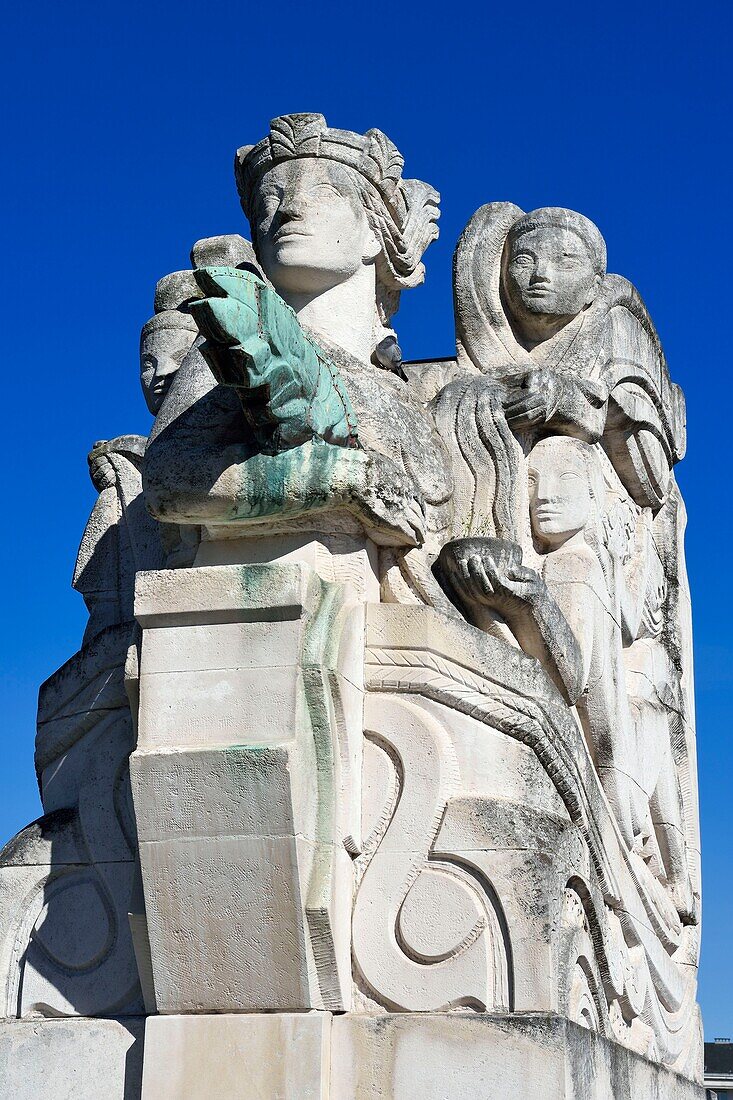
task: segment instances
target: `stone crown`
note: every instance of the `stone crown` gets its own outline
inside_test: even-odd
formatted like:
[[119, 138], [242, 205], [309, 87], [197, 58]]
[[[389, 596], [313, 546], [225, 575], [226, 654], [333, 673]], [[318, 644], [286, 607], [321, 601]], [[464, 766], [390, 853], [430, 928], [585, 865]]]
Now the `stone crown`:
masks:
[[438, 236], [436, 222], [439, 217], [440, 196], [431, 186], [418, 180], [402, 178], [404, 159], [390, 139], [378, 129], [371, 129], [364, 134], [328, 127], [323, 114], [301, 113], [281, 116], [271, 121], [269, 135], [255, 145], [242, 146], [235, 156], [235, 177], [242, 207], [251, 225], [253, 218], [253, 196], [258, 179], [273, 165], [284, 161], [305, 158], [321, 158], [345, 165], [357, 173], [367, 184], [365, 202], [372, 215], [373, 227], [384, 245], [380, 274], [383, 281], [397, 290], [414, 286], [422, 281], [424, 274], [421, 258], [428, 244]]
[[235, 174], [240, 197], [246, 209], [253, 183], [271, 166], [282, 161], [299, 158], [322, 158], [346, 165], [359, 173], [376, 189], [387, 204], [400, 206], [404, 199], [400, 192], [400, 184], [412, 181], [402, 181], [401, 175], [405, 160], [390, 139], [378, 129], [371, 129], [363, 135], [350, 131], [328, 127], [323, 115], [315, 113], [299, 113], [281, 116], [271, 121], [269, 135], [257, 144], [244, 146], [238, 149], [235, 160]]

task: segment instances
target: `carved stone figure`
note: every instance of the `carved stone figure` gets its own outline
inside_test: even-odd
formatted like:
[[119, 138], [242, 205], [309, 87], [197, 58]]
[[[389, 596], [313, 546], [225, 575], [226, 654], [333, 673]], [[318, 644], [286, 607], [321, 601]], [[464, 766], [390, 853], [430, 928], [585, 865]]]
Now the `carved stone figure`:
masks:
[[590, 442], [601, 440], [622, 481], [635, 502], [657, 511], [667, 497], [671, 465], [684, 454], [684, 404], [679, 388], [671, 384], [657, 334], [638, 293], [625, 278], [606, 274], [606, 246], [594, 223], [572, 211], [548, 207], [525, 215], [510, 203], [494, 203], [480, 208], [466, 227], [455, 256], [455, 298], [459, 359], [508, 387], [503, 396], [508, 421], [516, 432], [569, 434]]
[[[82, 537], [72, 582], [90, 611], [81, 649], [40, 688], [35, 766], [45, 815], [22, 832], [2, 854], [7, 879], [12, 869], [30, 895], [7, 890], [2, 947], [6, 978], [6, 1013], [16, 1015], [91, 1015], [142, 1011], [140, 984], [127, 915], [134, 906], [136, 838], [129, 788], [128, 757], [134, 746], [133, 718], [125, 688], [125, 665], [135, 636], [134, 589], [137, 571], [162, 568], [168, 559], [193, 559], [193, 554], [175, 527], [163, 531], [146, 510], [142, 487], [143, 436], [130, 435], [96, 443], [88, 457], [91, 479], [99, 494]], [[159, 281], [155, 294], [156, 315], [142, 327], [140, 346], [140, 376], [144, 398], [152, 414], [159, 408], [182, 359], [199, 331], [185, 305], [198, 288], [189, 272], [176, 272]], [[85, 933], [72, 937], [69, 930], [75, 926]]]
[[[652, 543], [643, 548], [654, 559], [636, 618], [645, 617], [644, 637], [632, 645], [624, 662], [623, 623], [629, 620], [629, 595], [618, 554], [610, 551], [608, 534], [613, 522], [608, 506], [602, 451], [580, 440], [554, 435], [535, 444], [528, 457], [529, 506], [533, 536], [540, 555], [538, 571], [522, 564], [519, 548], [502, 540], [476, 538], [449, 542], [443, 552], [442, 563], [455, 595], [472, 621], [477, 622], [476, 606], [497, 610], [525, 652], [537, 658], [577, 712], [603, 787], [630, 848], [646, 826], [648, 840], [664, 848], [667, 869], [662, 872], [684, 917], [691, 919], [692, 897], [679, 778], [675, 770], [667, 709], [661, 702], [661, 694], [675, 692], [671, 666], [657, 637], [665, 584], [660, 561]], [[659, 835], [648, 827], [653, 806]], [[627, 670], [633, 670], [633, 689], [627, 686]]]
[[[407, 548], [429, 543], [444, 529], [451, 482], [440, 440], [406, 382], [382, 363], [395, 349], [390, 324], [402, 291], [423, 280], [422, 253], [436, 234], [438, 195], [426, 184], [401, 178], [402, 158], [388, 139], [376, 129], [363, 136], [328, 128], [320, 115], [296, 115], [274, 120], [269, 137], [255, 146], [238, 150], [235, 168], [241, 200], [251, 225], [255, 251], [265, 276], [282, 295], [278, 298], [249, 280], [250, 296], [286, 316], [281, 302], [291, 306], [327, 371], [338, 370], [354, 415], [356, 431], [339, 438], [307, 428], [304, 436], [280, 431], [276, 447], [283, 457], [262, 456], [262, 440], [255, 437], [234, 391], [215, 384], [223, 377], [221, 357], [242, 358], [239, 350], [257, 330], [257, 311], [233, 311], [217, 319], [217, 334], [211, 330], [211, 315], [224, 310], [221, 275], [218, 288], [203, 274], [198, 276], [209, 301], [194, 308], [207, 336], [184, 363], [179, 386], [162, 411], [152, 434], [145, 465], [149, 506], [160, 519], [200, 522], [211, 527], [224, 521], [245, 520], [285, 510], [291, 515], [313, 513], [340, 498], [345, 512], [365, 521], [376, 544]], [[441, 599], [427, 560], [417, 555], [406, 567], [404, 554], [387, 554], [382, 573], [407, 574], [406, 584], [418, 589], [428, 586]], [[292, 403], [291, 380], [284, 374], [265, 391], [259, 375], [247, 385], [265, 394], [266, 418], [276, 418], [279, 404], [296, 420], [302, 415]], [[274, 469], [287, 478], [287, 502], [278, 493], [268, 502]], [[237, 279], [240, 290], [250, 277]]]
[[606, 272], [606, 242], [588, 218], [568, 210], [487, 204], [473, 216], [455, 251], [456, 360], [405, 363], [392, 325], [402, 291], [422, 282], [424, 251], [437, 234], [438, 193], [402, 175], [403, 158], [384, 133], [333, 129], [317, 113], [277, 117], [263, 141], [237, 150], [234, 175], [253, 243], [233, 233], [196, 242], [187, 269], [161, 279], [141, 341], [141, 382], [155, 423], [148, 440], [128, 436], [95, 445], [89, 467], [100, 495], [83, 540], [74, 580], [91, 612], [82, 650], [42, 688], [37, 759], [46, 816], [7, 845], [0, 868], [0, 950], [9, 1016], [67, 1014], [66, 1051], [95, 1066], [120, 1065], [144, 1021], [143, 1086], [110, 1070], [110, 1096], [156, 1100], [218, 1095], [347, 1100], [538, 1095], [554, 1100], [700, 1097], [700, 1020], [695, 1001], [700, 893], [689, 609], [683, 550], [684, 511], [671, 468], [684, 451], [684, 408], [645, 306], [629, 282]]

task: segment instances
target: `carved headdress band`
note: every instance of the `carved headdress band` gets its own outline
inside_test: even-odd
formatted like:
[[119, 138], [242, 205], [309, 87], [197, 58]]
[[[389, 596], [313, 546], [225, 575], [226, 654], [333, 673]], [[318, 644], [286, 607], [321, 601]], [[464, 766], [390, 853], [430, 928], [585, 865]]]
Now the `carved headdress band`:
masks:
[[378, 262], [380, 279], [389, 290], [397, 291], [417, 285], [425, 278], [421, 258], [429, 243], [438, 236], [439, 194], [430, 186], [420, 181], [402, 178], [403, 158], [392, 142], [380, 130], [372, 129], [363, 135], [345, 130], [329, 128], [321, 114], [305, 113], [282, 116], [271, 121], [270, 134], [257, 144], [240, 148], [235, 157], [235, 176], [243, 210], [252, 225], [254, 210], [254, 195], [257, 183], [266, 170], [283, 161], [307, 158], [323, 159], [344, 165], [358, 174], [359, 180], [367, 185], [362, 190], [371, 227], [382, 245], [382, 264]]
[[507, 239], [511, 241], [532, 230], [551, 227], [570, 231], [580, 238], [585, 245], [593, 261], [596, 273], [602, 276], [606, 274], [606, 246], [602, 235], [596, 225], [585, 216], [577, 212], [563, 208], [546, 207], [535, 210], [521, 216], [511, 227]]

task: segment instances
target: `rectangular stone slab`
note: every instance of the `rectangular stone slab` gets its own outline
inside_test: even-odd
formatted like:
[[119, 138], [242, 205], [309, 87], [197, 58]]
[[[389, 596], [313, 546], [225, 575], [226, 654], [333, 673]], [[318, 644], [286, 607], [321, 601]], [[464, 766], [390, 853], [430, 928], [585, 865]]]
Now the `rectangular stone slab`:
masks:
[[327, 1013], [268, 1015], [217, 1015], [150, 1017], [146, 1029], [146, 1056], [143, 1077], [142, 1100], [245, 1100], [321, 1100], [328, 1095], [329, 1052], [331, 1015]]

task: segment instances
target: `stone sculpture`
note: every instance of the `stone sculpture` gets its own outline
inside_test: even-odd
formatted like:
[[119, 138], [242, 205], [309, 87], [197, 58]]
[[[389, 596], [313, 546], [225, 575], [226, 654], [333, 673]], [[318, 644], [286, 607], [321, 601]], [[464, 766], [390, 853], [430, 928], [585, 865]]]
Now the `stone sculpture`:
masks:
[[[334, 130], [316, 113], [275, 118], [266, 139], [237, 151], [234, 174], [253, 242], [228, 234], [196, 243], [190, 269], [161, 279], [141, 341], [141, 379], [155, 424], [150, 435], [94, 445], [89, 465], [100, 496], [85, 534], [74, 580], [91, 612], [82, 650], [42, 689], [38, 767], [47, 815], [5, 847], [0, 889], [9, 1049], [28, 1017], [68, 1016], [58, 1041], [96, 1065], [115, 1065], [110, 1095], [156, 1097], [239, 1096], [373, 1098], [536, 1095], [554, 1097], [699, 1096], [700, 1027], [695, 998], [699, 924], [699, 869], [689, 607], [682, 544], [685, 514], [671, 468], [684, 452], [684, 406], [646, 309], [630, 282], [606, 272], [606, 244], [595, 225], [576, 212], [492, 203], [476, 212], [457, 245], [454, 273], [457, 358], [404, 364], [393, 323], [401, 292], [422, 282], [424, 251], [437, 234], [438, 193], [402, 175], [403, 159], [384, 133]], [[97, 908], [87, 936], [68, 935], [68, 923]], [[134, 1081], [134, 1052], [144, 1022], [142, 1086]]]

